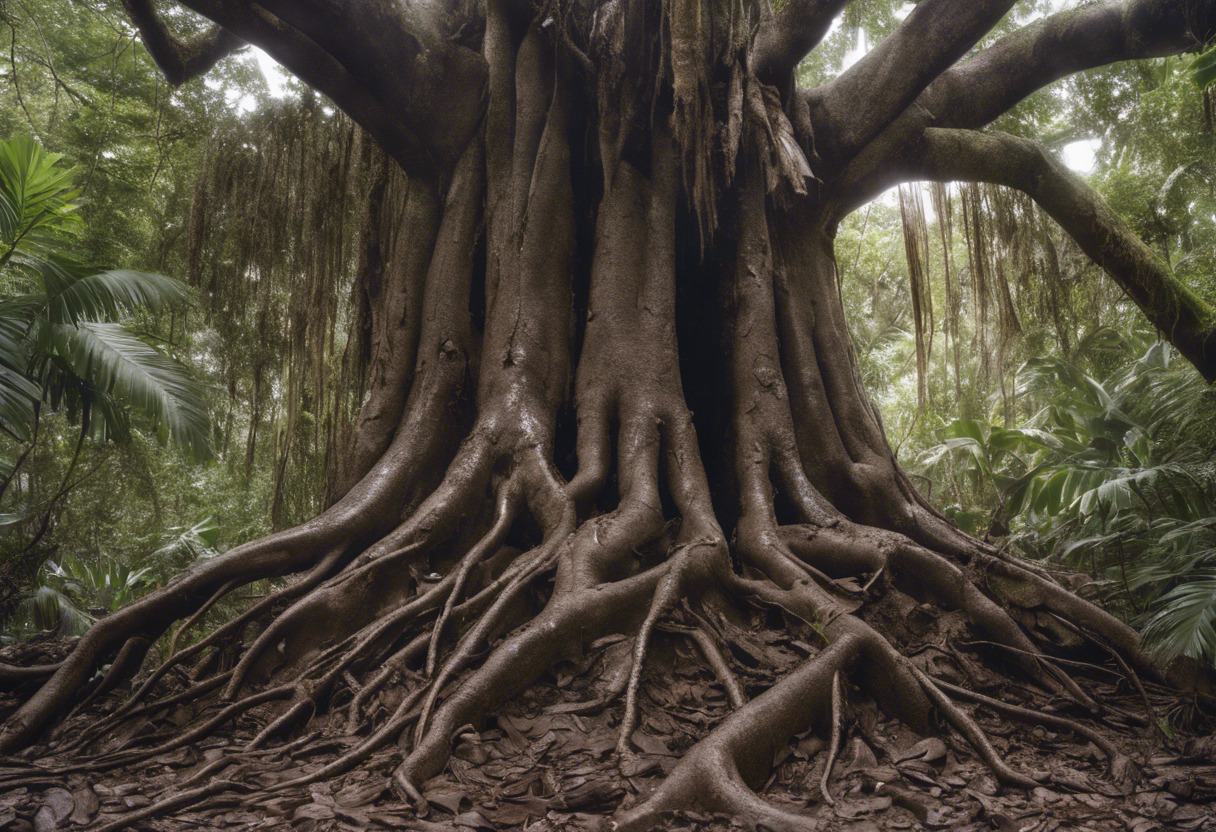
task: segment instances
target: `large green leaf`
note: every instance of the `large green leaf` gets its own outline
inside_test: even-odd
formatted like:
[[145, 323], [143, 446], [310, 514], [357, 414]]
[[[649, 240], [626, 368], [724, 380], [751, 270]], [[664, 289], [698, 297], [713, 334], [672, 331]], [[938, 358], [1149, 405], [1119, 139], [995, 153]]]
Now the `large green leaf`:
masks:
[[53, 323], [75, 323], [81, 321], [118, 320], [123, 314], [143, 309], [155, 312], [184, 303], [189, 299], [189, 290], [179, 281], [162, 275], [125, 270], [111, 270], [93, 274], [74, 281], [60, 292], [48, 298], [48, 316]]
[[1167, 660], [1182, 655], [1210, 660], [1216, 653], [1216, 571], [1208, 571], [1176, 587], [1164, 596], [1158, 606], [1158, 610], [1145, 627], [1144, 634], [1149, 647], [1159, 658]]
[[118, 324], [84, 322], [77, 326], [63, 324], [50, 327], [51, 339], [55, 353], [68, 364], [76, 375], [93, 387], [149, 414], [175, 443], [197, 457], [209, 457], [210, 422], [203, 404], [202, 391], [183, 365], [146, 344]]
[[70, 188], [74, 170], [59, 166], [61, 155], [46, 152], [39, 144], [29, 137], [20, 136], [0, 143], [0, 266], [4, 265], [20, 245], [36, 242], [38, 230], [53, 230], [60, 236], [70, 233], [79, 227], [75, 201], [78, 193]]
[[1192, 79], [1199, 87], [1206, 87], [1216, 82], [1216, 46], [1199, 56], [1189, 67]]

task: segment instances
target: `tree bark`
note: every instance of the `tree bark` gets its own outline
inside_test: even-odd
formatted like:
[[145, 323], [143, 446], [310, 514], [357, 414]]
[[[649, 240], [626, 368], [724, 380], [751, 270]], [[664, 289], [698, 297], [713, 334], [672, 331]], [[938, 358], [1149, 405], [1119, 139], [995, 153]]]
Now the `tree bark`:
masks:
[[[1215, 3], [1101, 4], [1018, 31], [959, 64], [1013, 3], [925, 0], [884, 43], [823, 89], [796, 90], [790, 73], [846, 3], [791, 0], [775, 15], [767, 4], [629, 0], [542, 8], [524, 0], [445, 3], [187, 0], [231, 35], [262, 47], [349, 113], [410, 178], [401, 228], [390, 227], [384, 174], [372, 184], [364, 260], [373, 363], [349, 453], [334, 476], [333, 504], [312, 521], [229, 551], [97, 624], [0, 730], [0, 750], [30, 748], [84, 696], [106, 702], [97, 721], [83, 708], [41, 750], [68, 760], [61, 771], [129, 769], [251, 717], [260, 731], [235, 760], [252, 765], [259, 746], [311, 729], [345, 737], [344, 749], [295, 779], [261, 788], [216, 777], [114, 822], [112, 829], [225, 793], [251, 789], [267, 799], [304, 793], [398, 743], [391, 783], [400, 799], [424, 806], [423, 783], [447, 767], [454, 738], [530, 687], [559, 660], [578, 658], [618, 633], [632, 639], [623, 672], [605, 680], [595, 707], [621, 707], [616, 759], [627, 765], [646, 704], [638, 692], [664, 626], [694, 631], [735, 711], [703, 736], [652, 795], [615, 816], [618, 829], [651, 829], [671, 810], [739, 812], [780, 830], [810, 827], [757, 797], [778, 747], [811, 726], [838, 733], [846, 681], [918, 733], [955, 729], [1002, 782], [1029, 789], [1036, 781], [1005, 762], [960, 700], [972, 695], [934, 679], [922, 647], [957, 632], [936, 629], [921, 641], [904, 626], [910, 600], [948, 613], [1007, 658], [993, 670], [1096, 713], [1104, 707], [1054, 654], [1052, 642], [1066, 626], [1117, 653], [1127, 671], [1162, 682], [1183, 678], [1146, 657], [1133, 630], [1046, 574], [962, 533], [920, 496], [897, 462], [859, 375], [838, 290], [833, 234], [842, 216], [899, 177], [999, 182], [1031, 192], [1205, 373], [1216, 367], [1210, 314], [1086, 188], [1027, 142], [973, 130], [1042, 84], [1080, 67], [1194, 47], [1197, 21], [1210, 28]], [[722, 649], [751, 606], [767, 609], [813, 646], [786, 678], [749, 702]], [[144, 651], [178, 619], [190, 617], [252, 580], [301, 575], [140, 678]], [[86, 752], [128, 721], [186, 699], [198, 710], [191, 725], [163, 737], [132, 737], [92, 758]], [[154, 54], [174, 43], [141, 1], [130, 3]], [[141, 681], [124, 703], [104, 696], [133, 677]], [[1122, 42], [1088, 43], [1121, 22]], [[1077, 45], [1069, 57], [1040, 56], [1046, 46]], [[1116, 771], [1127, 763], [1115, 745], [1101, 739]], [[167, 682], [191, 665], [185, 692]]]

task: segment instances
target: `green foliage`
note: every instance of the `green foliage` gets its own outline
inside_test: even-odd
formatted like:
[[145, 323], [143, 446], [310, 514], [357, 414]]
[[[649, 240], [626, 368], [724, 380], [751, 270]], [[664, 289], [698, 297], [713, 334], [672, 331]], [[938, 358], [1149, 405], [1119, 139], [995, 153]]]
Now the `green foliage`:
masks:
[[1119, 367], [1100, 382], [1069, 361], [1049, 356], [1024, 363], [1018, 377], [1020, 395], [1045, 405], [1015, 430], [968, 419], [956, 419], [940, 431], [941, 442], [920, 456], [921, 473], [939, 483], [948, 483], [962, 499], [946, 509], [970, 532], [1012, 533], [1008, 543], [1027, 557], [1050, 556], [1089, 573], [1110, 603], [1145, 626], [1146, 643], [1164, 660], [1180, 655], [1216, 661], [1216, 478], [1206, 463], [1213, 451], [1211, 392], [1194, 369], [1171, 359], [1171, 347], [1158, 340], [1140, 358]]
[[189, 527], [172, 527], [167, 530], [168, 539], [161, 546], [154, 550], [147, 560], [151, 573], [162, 583], [166, 582], [196, 561], [216, 556], [220, 533], [220, 526], [214, 517], [208, 517]]
[[[1157, 611], [1145, 625], [1144, 634], [1149, 643], [1155, 645], [1159, 654], [1167, 658], [1182, 655], [1211, 660], [1216, 654], [1216, 570], [1208, 569], [1179, 585], [1161, 597]], [[1216, 561], [1216, 553], [1209, 551], [1208, 562]]]
[[148, 568], [135, 569], [112, 560], [103, 560], [91, 565], [70, 556], [57, 562], [47, 562], [40, 573], [40, 585], [18, 603], [15, 623], [18, 631], [52, 633], [59, 637], [81, 635], [99, 616], [129, 604], [150, 587], [151, 582]]
[[1189, 66], [1189, 71], [1195, 84], [1201, 88], [1216, 84], [1216, 46], [1199, 55]]
[[56, 583], [91, 610], [112, 611], [128, 604], [137, 598], [151, 583], [148, 567], [136, 569], [107, 559], [91, 566], [75, 558], [65, 558], [59, 563], [49, 562], [44, 570], [48, 579]]
[[79, 228], [77, 192], [71, 189], [73, 171], [60, 165], [61, 156], [46, 152], [33, 140], [20, 137], [0, 143], [0, 279], [4, 288], [0, 308], [0, 426], [17, 439], [30, 439], [42, 402], [80, 414], [82, 429], [102, 438], [125, 437], [128, 426], [123, 406], [134, 406], [150, 416], [165, 435], [198, 457], [208, 454], [209, 422], [200, 390], [184, 366], [136, 338], [116, 321], [141, 310], [156, 312], [182, 303], [189, 297], [183, 284], [163, 276], [123, 270], [98, 271], [75, 258], [66, 245]]
[[219, 525], [212, 516], [189, 527], [170, 528], [157, 548], [136, 563], [106, 557], [96, 558], [91, 562], [71, 555], [46, 562], [39, 571], [37, 586], [18, 602], [11, 625], [17, 633], [52, 633], [59, 637], [79, 635], [100, 616], [126, 606], [148, 591], [162, 585], [197, 561], [214, 556], [219, 539]]

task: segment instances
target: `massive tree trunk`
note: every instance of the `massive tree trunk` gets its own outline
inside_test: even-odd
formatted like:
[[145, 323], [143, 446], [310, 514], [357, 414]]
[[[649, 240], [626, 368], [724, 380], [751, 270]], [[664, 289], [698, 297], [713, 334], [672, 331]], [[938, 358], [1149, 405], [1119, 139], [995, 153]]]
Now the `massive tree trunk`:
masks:
[[[236, 548], [96, 624], [61, 665], [6, 675], [46, 678], [0, 733], [0, 749], [57, 755], [64, 770], [129, 766], [197, 740], [250, 711], [266, 725], [243, 754], [316, 726], [361, 737], [305, 778], [267, 788], [276, 793], [342, 774], [394, 742], [402, 749], [391, 783], [405, 800], [447, 766], [453, 741], [551, 669], [620, 633], [633, 641], [627, 671], [610, 676], [589, 708], [620, 707], [619, 760], [628, 760], [642, 705], [639, 685], [660, 628], [691, 633], [727, 692], [734, 713], [706, 732], [653, 794], [615, 817], [619, 829], [649, 829], [671, 810], [739, 811], [773, 829], [803, 829], [801, 820], [756, 798], [778, 747], [812, 726], [839, 732], [841, 690], [849, 681], [918, 733], [955, 729], [1003, 782], [1030, 788], [1036, 781], [1003, 761], [961, 701], [972, 694], [942, 680], [897, 627], [910, 598], [951, 612], [1004, 655], [999, 671], [1089, 711], [1103, 708], [1051, 653], [1053, 642], [1080, 634], [1114, 652], [1131, 674], [1166, 682], [1129, 627], [1066, 589], [1051, 575], [963, 534], [922, 499], [897, 463], [859, 377], [838, 289], [832, 238], [841, 218], [893, 183], [916, 179], [988, 181], [1026, 190], [1104, 267], [1155, 324], [1208, 378], [1216, 378], [1216, 316], [1091, 191], [1032, 143], [979, 129], [1032, 91], [1064, 75], [1101, 64], [1192, 49], [1216, 34], [1216, 2], [1111, 0], [1043, 19], [972, 52], [1014, 3], [983, 0], [923, 0], [892, 35], [835, 80], [815, 90], [798, 89], [793, 71], [847, 4], [844, 0], [620, 0], [440, 2], [393, 0], [185, 0], [218, 27], [193, 44], [172, 37], [148, 0], [126, 0], [154, 58], [177, 83], [205, 70], [242, 42], [256, 43], [347, 111], [416, 182], [395, 270], [380, 265], [378, 303], [414, 304], [401, 319], [372, 308], [379, 356], [330, 508], [303, 525]], [[750, 702], [722, 653], [747, 605], [774, 610], [814, 645], [802, 664]], [[139, 678], [148, 646], [184, 617], [172, 640], [220, 598], [253, 580], [297, 574], [292, 583]], [[88, 757], [90, 747], [124, 722], [192, 698], [201, 704], [195, 722], [174, 734]], [[83, 698], [94, 703], [134, 677], [139, 685], [98, 722], [52, 731]], [[215, 775], [123, 821], [174, 810], [237, 785]], [[1108, 741], [1068, 719], [1023, 710], [1019, 717], [1092, 734], [1120, 773], [1127, 762]], [[380, 697], [397, 687], [396, 708], [380, 716]], [[188, 689], [169, 683], [190, 666]]]

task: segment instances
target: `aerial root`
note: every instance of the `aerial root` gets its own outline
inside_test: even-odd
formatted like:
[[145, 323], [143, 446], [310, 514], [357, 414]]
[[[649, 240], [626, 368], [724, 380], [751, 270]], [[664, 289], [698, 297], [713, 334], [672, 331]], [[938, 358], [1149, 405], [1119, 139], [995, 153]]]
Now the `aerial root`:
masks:
[[342, 774], [365, 760], [385, 745], [397, 739], [411, 722], [419, 716], [416, 707], [427, 688], [424, 684], [406, 695], [387, 722], [376, 731], [365, 741], [313, 773], [271, 787], [270, 791], [280, 791], [309, 784]]
[[[562, 713], [580, 715], [588, 715], [598, 713], [610, 705], [625, 692], [631, 672], [632, 664], [632, 649], [628, 654], [608, 669], [607, 682], [601, 694], [593, 699], [577, 702], [556, 705], [546, 708], [544, 712], [553, 714]], [[591, 648], [596, 648], [594, 643]]]
[[495, 550], [502, 542], [516, 516], [519, 498], [514, 482], [509, 481], [501, 487], [497, 502], [496, 518], [492, 527], [478, 543], [474, 545], [461, 560], [454, 578], [454, 585], [448, 595], [441, 613], [433, 629], [427, 653], [425, 674], [429, 677], [434, 675], [439, 643], [449, 618], [474, 566]]
[[90, 760], [83, 764], [83, 770], [99, 770], [134, 764], [194, 743], [210, 735], [216, 728], [255, 707], [274, 701], [290, 697], [294, 691], [292, 685], [283, 685], [254, 693], [221, 709], [218, 713], [194, 728], [150, 749], [123, 751]]
[[342, 585], [357, 577], [374, 567], [389, 563], [392, 558], [417, 554], [429, 541], [421, 539], [369, 564], [364, 564], [358, 568], [341, 571], [328, 580], [324, 586], [317, 588], [298, 600], [274, 620], [243, 653], [225, 690], [224, 697], [230, 698], [234, 697], [250, 671], [268, 648], [290, 636], [290, 631], [300, 620], [315, 612], [314, 607], [322, 607], [328, 602], [335, 602], [339, 605], [356, 603], [359, 599], [356, 593], [342, 592]]
[[[360, 724], [362, 714], [371, 698], [397, 673], [408, 674], [408, 664], [424, 651], [432, 640], [430, 633], [424, 632], [413, 639], [386, 659], [382, 668], [358, 690], [348, 707], [349, 711], [347, 725], [348, 733], [356, 733]], [[449, 617], [456, 618], [462, 622], [469, 617], [478, 614], [482, 608], [491, 603], [518, 574], [522, 564], [517, 560], [493, 581], [470, 598], [453, 607]]]
[[747, 698], [735, 675], [727, 663], [718, 644], [702, 624], [690, 629], [689, 634], [710, 666], [719, 682], [723, 687], [730, 703], [736, 709], [745, 706]]
[[368, 680], [356, 694], [348, 706], [348, 715], [346, 729], [348, 734], [356, 733], [363, 720], [363, 714], [369, 702], [395, 674], [406, 672], [408, 663], [420, 654], [429, 641], [429, 634], [423, 633], [413, 639], [388, 658], [381, 669], [372, 679]]
[[[494, 648], [484, 662], [459, 684], [438, 708], [433, 710], [425, 731], [417, 732], [414, 747], [393, 776], [402, 798], [413, 799], [403, 783], [417, 785], [442, 770], [450, 756], [451, 740], [460, 727], [478, 720], [507, 697], [527, 686], [562, 657], [573, 657], [594, 640], [632, 626], [641, 600], [652, 596], [668, 565], [662, 564], [647, 571], [617, 581], [582, 587], [561, 586], [569, 574], [559, 571], [557, 585], [544, 609], [525, 626]], [[592, 535], [586, 531], [575, 538], [587, 543]], [[572, 552], [563, 565], [569, 565], [577, 554]]]
[[[84, 730], [78, 738], [67, 746], [65, 750], [76, 749], [107, 733], [123, 721], [148, 711], [137, 706], [159, 681], [174, 667], [189, 659], [228, 636], [240, 631], [249, 622], [270, 609], [276, 604], [296, 597], [311, 589], [323, 580], [341, 559], [344, 550], [337, 548], [327, 554], [306, 575], [279, 591], [270, 594], [230, 621], [222, 625], [200, 641], [179, 653], [173, 653], [164, 660], [121, 706], [110, 715]], [[182, 701], [175, 696], [158, 704], [154, 703], [153, 708], [161, 707], [170, 702]], [[214, 686], [209, 679], [201, 683], [208, 691]], [[232, 670], [224, 673], [224, 680], [231, 677]]]
[[1000, 558], [980, 553], [972, 561], [982, 570], [999, 595], [1004, 584], [1011, 582], [1017, 585], [1016, 593], [1025, 597], [1010, 599], [1024, 607], [1040, 607], [1102, 638], [1145, 677], [1155, 681], [1166, 681], [1157, 665], [1143, 652], [1138, 634], [1130, 627], [1108, 612], [1073, 594], [1061, 586]]
[[442, 689], [454, 675], [469, 664], [483, 644], [497, 631], [501, 629], [511, 606], [535, 578], [546, 572], [556, 564], [559, 548], [551, 539], [547, 545], [542, 545], [501, 591], [487, 610], [460, 640], [452, 654], [434, 678], [426, 695], [416, 729], [415, 741], [420, 742]]
[[213, 781], [202, 786], [184, 791], [166, 799], [136, 810], [113, 821], [100, 828], [96, 832], [116, 832], [140, 821], [195, 804], [208, 797], [226, 791], [253, 791], [254, 787], [231, 780]]
[[[751, 790], [766, 780], [775, 751], [792, 736], [816, 721], [828, 723], [831, 739], [819, 787], [825, 803], [833, 804], [828, 785], [841, 742], [843, 707], [842, 674], [855, 663], [885, 710], [914, 724], [920, 721], [919, 708], [908, 701], [892, 701], [889, 688], [915, 687], [972, 746], [1000, 781], [1024, 788], [1034, 788], [1038, 782], [1006, 764], [978, 724], [947, 697], [938, 684], [901, 655], [877, 633], [851, 615], [837, 617], [826, 629], [828, 645], [760, 696], [735, 711], [693, 748], [645, 802], [618, 815], [615, 827], [626, 832], [652, 828], [664, 813], [697, 808], [742, 814], [752, 825], [800, 832], [814, 827], [810, 820], [770, 806]], [[1062, 717], [1043, 715], [1041, 723], [1074, 730], [1086, 737], [1100, 735]], [[1029, 711], [1001, 704], [1003, 711], [1026, 718]], [[1114, 750], [1110, 742], [1100, 737], [1103, 750]], [[907, 700], [911, 692], [902, 690], [895, 698]], [[952, 685], [950, 691], [964, 695]]]
[[860, 528], [843, 523], [830, 528], [806, 530], [812, 527], [782, 527], [782, 538], [799, 560], [818, 565], [833, 574], [873, 572], [866, 589], [884, 572], [889, 572], [900, 586], [914, 595], [928, 594], [963, 612], [972, 624], [990, 634], [997, 644], [1008, 648], [1014, 659], [1033, 681], [1049, 691], [1062, 691], [1091, 712], [1100, 712], [1100, 707], [1066, 671], [1039, 650], [1009, 613], [981, 590], [967, 572], [939, 553], [927, 549], [898, 534], [881, 530]]
[[289, 728], [306, 714], [310, 715], [316, 711], [316, 703], [310, 698], [304, 698], [296, 701], [283, 713], [266, 725], [245, 747], [245, 751], [254, 751], [261, 747], [266, 741]]
[[[691, 574], [698, 567], [695, 558], [699, 546], [713, 546], [712, 541], [695, 541], [678, 546], [669, 561], [669, 568], [651, 600], [648, 611], [635, 640], [630, 671], [625, 691], [625, 708], [618, 735], [617, 754], [625, 757], [631, 753], [630, 746], [632, 735], [638, 724], [639, 712], [638, 697], [642, 674], [652, 635], [661, 617], [674, 607], [683, 595]], [[726, 667], [728, 678], [733, 678]]]
[[769, 773], [775, 751], [808, 725], [825, 716], [835, 696], [839, 705], [838, 685], [841, 671], [863, 653], [863, 639], [850, 633], [834, 641], [759, 696], [728, 716], [688, 752], [646, 801], [615, 816], [613, 824], [619, 832], [642, 832], [658, 825], [664, 815], [675, 811], [701, 809], [728, 813], [745, 818], [755, 827], [764, 826], [782, 832], [806, 832], [814, 827], [809, 819], [775, 808], [757, 796], [753, 789], [763, 783]]
[[137, 672], [155, 638], [147, 635], [135, 635], [126, 640], [111, 664], [109, 669], [101, 680], [69, 714], [69, 716], [85, 708], [98, 698], [114, 689]]
[[[1118, 651], [1104, 639], [1082, 628], [1053, 612], [1051, 614], [1061, 625], [1085, 639], [1096, 645], [1110, 655], [1120, 667], [1126, 677], [1134, 686], [1145, 709], [1145, 719], [1159, 737], [1164, 738], [1165, 733], [1159, 722], [1154, 708], [1146, 690], [1139, 676]], [[1136, 714], [1122, 714], [1134, 721], [1139, 721]]]

